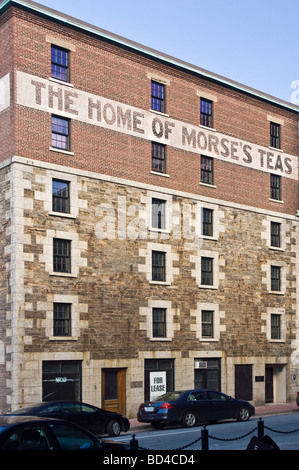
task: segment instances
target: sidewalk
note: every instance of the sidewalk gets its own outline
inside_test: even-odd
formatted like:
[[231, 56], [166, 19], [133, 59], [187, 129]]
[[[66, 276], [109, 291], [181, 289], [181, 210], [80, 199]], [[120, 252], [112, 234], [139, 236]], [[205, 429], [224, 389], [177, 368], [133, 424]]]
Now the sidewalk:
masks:
[[[295, 401], [290, 403], [278, 404], [269, 404], [261, 406], [255, 406], [255, 417], [263, 417], [268, 415], [277, 414], [297, 412], [299, 413], [299, 408]], [[146, 423], [141, 423], [136, 420], [138, 419], [130, 419], [130, 431], [145, 429], [151, 429], [151, 425]]]

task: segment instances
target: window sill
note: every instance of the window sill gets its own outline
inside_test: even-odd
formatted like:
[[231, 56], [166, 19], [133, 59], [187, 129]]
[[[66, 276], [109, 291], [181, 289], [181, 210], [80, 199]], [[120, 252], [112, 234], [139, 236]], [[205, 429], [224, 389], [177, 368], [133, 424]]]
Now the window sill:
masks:
[[269, 201], [271, 202], [280, 203], [278, 204], [283, 204], [285, 203], [281, 200], [278, 200], [270, 198], [269, 197]]
[[201, 182], [200, 181], [200, 186], [211, 187], [209, 188], [217, 189], [217, 186], [214, 185]]
[[50, 216], [61, 217], [71, 219], [76, 219], [76, 216], [75, 216], [71, 214], [60, 212], [50, 212], [49, 214]]
[[157, 111], [157, 110], [150, 109], [150, 113], [151, 111], [152, 113], [166, 117], [169, 117], [169, 115], [165, 113]]
[[149, 339], [151, 340], [149, 341], [154, 342], [170, 342], [173, 340], [170, 338], [156, 338], [153, 337]]
[[212, 285], [204, 285], [200, 284], [199, 287], [199, 288], [204, 289], [208, 289], [217, 290], [218, 288], [218, 286]]
[[51, 336], [50, 335], [49, 340], [54, 341], [77, 341], [78, 339], [78, 337], [76, 336]]
[[170, 282], [162, 281], [149, 281], [149, 283], [153, 285], [157, 285], [170, 286], [171, 284]]
[[165, 173], [153, 171], [153, 170], [149, 173], [159, 176], [161, 176], [169, 178], [170, 176], [170, 175]]
[[68, 82], [54, 78], [53, 77], [49, 77], [49, 81], [52, 81], [58, 84], [64, 85], [70, 87], [74, 88], [74, 85]]
[[284, 153], [284, 151], [282, 149], [270, 146], [268, 148], [275, 151], [279, 152]]
[[211, 127], [205, 126], [201, 124], [197, 125], [201, 128], [211, 131], [216, 132], [216, 129]]
[[74, 155], [74, 152], [71, 152], [66, 150], [50, 147], [50, 151], [52, 151], [56, 152], [61, 153], [72, 156]]
[[55, 276], [67, 278], [77, 278], [78, 276], [74, 274], [70, 273], [66, 273], [54, 272], [53, 271], [48, 274], [51, 276]]
[[283, 252], [286, 250], [280, 247], [277, 247], [269, 246], [269, 248], [270, 250]]
[[269, 294], [273, 295], [277, 295], [284, 296], [285, 294], [284, 292], [280, 291], [274, 291], [270, 290], [269, 293]]

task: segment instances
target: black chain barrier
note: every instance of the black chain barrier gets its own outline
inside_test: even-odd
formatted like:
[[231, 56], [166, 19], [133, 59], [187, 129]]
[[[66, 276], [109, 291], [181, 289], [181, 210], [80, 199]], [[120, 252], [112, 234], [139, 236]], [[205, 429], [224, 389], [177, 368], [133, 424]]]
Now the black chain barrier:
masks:
[[[247, 437], [252, 434], [256, 431], [258, 432], [258, 439], [263, 439], [264, 435], [264, 430], [266, 429], [273, 432], [283, 434], [289, 434], [299, 432], [299, 428], [293, 430], [287, 431], [276, 430], [265, 425], [262, 418], [260, 418], [257, 426], [248, 432], [240, 436], [232, 438], [221, 438], [211, 435], [206, 428], [204, 424], [200, 437], [185, 445], [178, 448], [172, 449], [166, 449], [173, 451], [178, 451], [186, 449], [201, 441], [202, 441], [202, 450], [209, 450], [209, 438], [217, 441], [228, 442], [234, 441], [241, 440]], [[157, 449], [151, 449], [139, 446], [138, 441], [135, 437], [134, 433], [130, 442], [130, 446], [131, 450], [152, 451]]]

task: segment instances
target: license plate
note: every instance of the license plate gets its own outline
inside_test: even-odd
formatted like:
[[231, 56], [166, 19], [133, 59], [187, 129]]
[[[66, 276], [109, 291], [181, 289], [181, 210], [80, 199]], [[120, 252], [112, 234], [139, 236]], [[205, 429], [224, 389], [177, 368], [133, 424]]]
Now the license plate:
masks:
[[147, 412], [152, 412], [156, 409], [153, 407], [144, 407], [144, 411]]

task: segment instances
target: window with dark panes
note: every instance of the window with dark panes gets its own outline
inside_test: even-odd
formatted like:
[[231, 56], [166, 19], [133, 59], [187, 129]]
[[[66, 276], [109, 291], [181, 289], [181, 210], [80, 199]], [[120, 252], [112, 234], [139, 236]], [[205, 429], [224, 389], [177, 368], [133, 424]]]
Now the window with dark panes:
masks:
[[152, 227], [154, 228], [161, 229], [165, 229], [166, 226], [165, 215], [166, 201], [154, 198], [152, 200]]
[[270, 122], [270, 146], [276, 148], [281, 148], [281, 138], [280, 133], [281, 135], [281, 129], [280, 125], [272, 122]]
[[280, 236], [281, 228], [281, 223], [271, 222], [271, 246], [274, 247], [280, 247], [281, 245], [281, 234]]
[[212, 311], [204, 310], [200, 313], [202, 313], [202, 324], [201, 322], [202, 328], [202, 337], [213, 337], [213, 318], [214, 312]]
[[53, 239], [53, 269], [55, 272], [66, 273], [71, 273], [71, 241], [62, 239]]
[[281, 339], [281, 315], [277, 314], [271, 314], [271, 339]]
[[207, 127], [213, 127], [213, 105], [212, 101], [202, 98], [200, 100], [200, 124]]
[[61, 303], [54, 303], [54, 307], [53, 336], [71, 336], [71, 304]]
[[152, 142], [152, 171], [154, 171], [162, 173], [166, 173], [166, 146], [158, 143]]
[[274, 291], [278, 291], [278, 293], [281, 289], [281, 267], [277, 266], [271, 266], [271, 290]]
[[69, 65], [69, 51], [56, 45], [51, 45], [51, 77], [62, 81], [69, 82], [70, 78]]
[[213, 160], [211, 157], [203, 156], [202, 154], [201, 159], [201, 182], [207, 184], [213, 184]]
[[278, 175], [271, 174], [270, 177], [270, 190], [271, 188], [270, 194], [270, 198], [273, 199], [277, 200], [281, 200], [281, 177]]
[[202, 235], [205, 236], [213, 236], [213, 210], [205, 208], [203, 208], [202, 215]]
[[166, 337], [166, 309], [164, 308], [153, 308], [152, 312], [153, 318], [152, 317], [153, 333], [153, 337], [157, 337], [161, 338]]
[[201, 284], [204, 285], [213, 285], [213, 258], [206, 257], [202, 257], [201, 260]]
[[55, 148], [68, 151], [70, 150], [70, 122], [68, 119], [57, 116], [52, 116], [52, 147]]
[[152, 81], [151, 84], [151, 109], [162, 113], [165, 113], [166, 108], [165, 103], [165, 85], [154, 81]]
[[70, 186], [69, 182], [55, 179], [52, 179], [52, 210], [55, 212], [70, 213], [70, 189], [69, 191]]
[[166, 257], [166, 253], [164, 252], [156, 251], [152, 251], [152, 279], [153, 281], [157, 281], [164, 282], [166, 278], [165, 265]]

